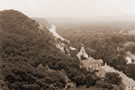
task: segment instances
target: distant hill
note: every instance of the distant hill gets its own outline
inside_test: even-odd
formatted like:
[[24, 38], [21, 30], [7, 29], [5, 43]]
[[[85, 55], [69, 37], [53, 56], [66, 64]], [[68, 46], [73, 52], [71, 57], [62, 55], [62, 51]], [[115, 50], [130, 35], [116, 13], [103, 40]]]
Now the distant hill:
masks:
[[46, 27], [48, 30], [51, 26], [49, 22], [44, 18], [40, 18], [34, 17], [33, 19], [38, 23], [41, 25], [47, 26]]

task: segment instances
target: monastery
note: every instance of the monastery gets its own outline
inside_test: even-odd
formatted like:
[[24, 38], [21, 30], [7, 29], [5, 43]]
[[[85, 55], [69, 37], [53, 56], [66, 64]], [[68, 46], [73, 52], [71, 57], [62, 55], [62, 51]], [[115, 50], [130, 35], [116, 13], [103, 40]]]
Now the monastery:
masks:
[[[80, 68], [86, 68], [86, 70], [98, 70], [97, 74], [96, 72], [97, 76], [98, 76], [102, 78], [105, 77], [106, 73], [112, 72], [117, 73], [119, 74], [122, 79], [122, 82], [123, 90], [135, 90], [135, 81], [131, 78], [130, 78], [122, 72], [117, 70], [110, 66], [105, 63], [105, 65], [103, 65], [103, 63], [102, 59], [96, 60], [94, 58], [90, 57], [88, 57], [88, 55], [85, 50], [84, 47], [81, 47], [80, 52], [76, 55], [80, 61]], [[134, 58], [134, 57], [131, 53], [127, 53], [128, 56], [132, 58]], [[86, 58], [87, 59], [82, 60], [81, 56], [82, 58], [82, 56]]]
[[[86, 68], [86, 70], [96, 70], [100, 69], [103, 64], [103, 63], [102, 59], [97, 60], [93, 59], [95, 58], [89, 57], [84, 48], [85, 47], [81, 47], [80, 52], [79, 51], [77, 55], [76, 55], [80, 61], [80, 68]], [[82, 60], [82, 55], [85, 59]]]

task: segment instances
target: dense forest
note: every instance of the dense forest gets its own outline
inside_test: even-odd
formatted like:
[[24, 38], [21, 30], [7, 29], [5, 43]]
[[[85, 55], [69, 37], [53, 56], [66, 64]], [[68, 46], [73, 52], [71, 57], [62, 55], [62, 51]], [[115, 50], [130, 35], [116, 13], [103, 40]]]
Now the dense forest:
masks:
[[[0, 11], [0, 83], [2, 90], [61, 90], [70, 82], [75, 83], [77, 87], [86, 85], [88, 89], [90, 86], [94, 86], [102, 88], [112, 89], [114, 87], [111, 85], [115, 84], [117, 85], [121, 83], [121, 79], [118, 74], [115, 73], [111, 74], [108, 73], [105, 80], [101, 80], [100, 78], [96, 76], [95, 72], [86, 71], [85, 69], [80, 69], [79, 64], [80, 66], [80, 64], [79, 60], [75, 57], [71, 57], [61, 52], [55, 45], [55, 41], [53, 36], [45, 26], [41, 29], [39, 24], [34, 20], [30, 18], [22, 13], [18, 11], [12, 10], [7, 10], [3, 11]], [[96, 56], [96, 58], [100, 58], [104, 56], [102, 54], [100, 57]]]
[[[67, 39], [70, 40], [72, 45], [78, 48], [80, 48], [82, 45], [86, 47], [86, 50], [88, 54], [96, 59], [104, 59], [102, 60], [116, 69], [123, 72], [128, 76], [134, 79], [135, 81], [135, 73], [134, 68], [135, 70], [135, 64], [127, 64], [127, 62], [126, 58], [127, 54], [125, 54], [129, 51], [133, 54], [135, 54], [135, 35], [127, 33], [127, 31], [134, 30], [135, 26], [134, 27], [134, 22], [130, 22], [104, 23], [100, 23], [94, 24], [90, 23], [84, 24], [86, 23], [72, 23], [74, 24], [67, 23], [65, 24], [60, 22], [55, 24], [57, 24], [57, 32]], [[128, 24], [128, 28], [126, 27]]]

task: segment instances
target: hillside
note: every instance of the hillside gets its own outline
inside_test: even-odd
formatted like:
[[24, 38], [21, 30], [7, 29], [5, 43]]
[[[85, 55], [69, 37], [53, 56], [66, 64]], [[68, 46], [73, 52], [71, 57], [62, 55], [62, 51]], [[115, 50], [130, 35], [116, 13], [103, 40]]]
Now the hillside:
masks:
[[[63, 58], [66, 61], [70, 60], [72, 62], [71, 58], [63, 54], [60, 50], [56, 48], [53, 35], [45, 28], [44, 27], [42, 31], [39, 27], [39, 24], [34, 21], [20, 12], [13, 10], [6, 10], [0, 12], [0, 39], [0, 63], [1, 61], [0, 66], [0, 79], [2, 86], [3, 90], [36, 90], [48, 88], [48, 90], [53, 86], [53, 84], [59, 83], [61, 85], [58, 87], [63, 88], [65, 85], [65, 80], [64, 76], [57, 77], [57, 75], [60, 75], [60, 73], [56, 71], [52, 72], [46, 70], [43, 72], [42, 70], [38, 70], [37, 68], [41, 63], [45, 68], [47, 64], [47, 66], [52, 69], [56, 69], [61, 67], [55, 66], [56, 62], [63, 62]], [[52, 81], [46, 82], [46, 79], [50, 80], [54, 80]], [[52, 78], [57, 78], [56, 80]]]
[[[15, 10], [6, 10], [0, 12], [0, 66], [0, 89], [5, 90], [60, 90], [65, 89], [70, 87], [74, 87], [74, 88], [82, 86], [86, 86], [85, 88], [93, 87], [97, 87], [102, 89], [104, 88], [109, 89], [113, 89], [114, 84], [118, 85], [120, 81], [116, 81], [104, 80], [100, 79], [96, 74], [95, 71], [88, 71], [84, 68], [80, 68], [80, 61], [75, 57], [77, 56], [72, 57], [60, 51], [57, 47], [57, 43], [62, 41], [57, 41], [53, 34], [48, 30], [48, 27], [46, 27], [46, 23], [41, 23], [32, 19], [20, 12]], [[121, 81], [118, 74], [113, 74], [115, 75], [110, 77], [114, 79], [118, 77]], [[107, 78], [109, 77], [111, 76], [107, 76]], [[41, 27], [42, 24], [42, 29]]]

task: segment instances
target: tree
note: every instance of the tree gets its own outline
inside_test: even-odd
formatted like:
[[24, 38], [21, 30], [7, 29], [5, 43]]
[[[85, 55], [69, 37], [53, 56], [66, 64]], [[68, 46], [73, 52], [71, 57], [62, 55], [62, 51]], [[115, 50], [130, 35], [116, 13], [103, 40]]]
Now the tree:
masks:
[[105, 81], [107, 81], [109, 83], [119, 85], [120, 84], [122, 79], [121, 78], [119, 75], [120, 74], [114, 73], [106, 73]]
[[135, 81], [135, 64], [130, 64], [126, 66], [125, 72], [127, 75], [128, 76], [134, 79]]
[[96, 83], [96, 87], [103, 88], [108, 88], [106, 89], [110, 90], [114, 87], [109, 83], [107, 83], [103, 81], [99, 81], [97, 82]]
[[88, 74], [86, 77], [86, 83], [87, 87], [94, 86], [96, 83], [96, 79], [92, 74]]

